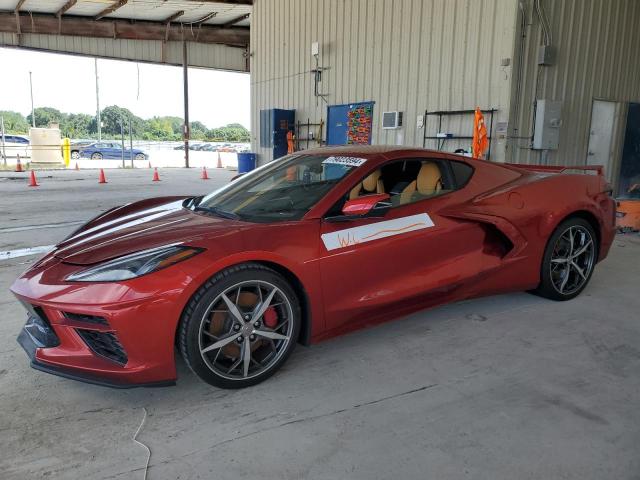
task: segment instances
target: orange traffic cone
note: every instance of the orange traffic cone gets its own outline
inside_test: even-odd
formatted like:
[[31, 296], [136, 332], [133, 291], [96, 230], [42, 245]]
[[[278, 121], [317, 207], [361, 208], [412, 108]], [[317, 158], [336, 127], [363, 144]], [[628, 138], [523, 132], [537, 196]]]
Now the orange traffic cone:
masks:
[[154, 167], [154, 172], [152, 181], [155, 182], [160, 181], [160, 178], [156, 167], [155, 169]]
[[215, 168], [223, 168], [220, 152], [218, 152], [217, 167]]
[[200, 178], [203, 180], [207, 180], [209, 179], [207, 171], [205, 166], [203, 166], [201, 176]]
[[98, 184], [106, 184], [107, 182], [105, 174], [103, 169], [100, 169], [99, 180]]
[[75, 164], [75, 170], [79, 170], [79, 167], [77, 161]]
[[34, 170], [31, 170], [29, 183], [28, 184], [29, 187], [38, 187], [39, 185], [37, 182], [37, 181]]
[[18, 154], [17, 156], [17, 162], [15, 172], [22, 172], [24, 171], [20, 160], [20, 156]]

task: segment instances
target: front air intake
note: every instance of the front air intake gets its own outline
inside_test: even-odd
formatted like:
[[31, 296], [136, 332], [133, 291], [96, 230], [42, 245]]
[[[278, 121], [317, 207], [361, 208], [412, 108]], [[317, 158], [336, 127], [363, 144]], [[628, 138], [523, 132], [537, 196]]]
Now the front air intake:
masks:
[[109, 324], [105, 318], [97, 316], [67, 312], [63, 312], [63, 315], [68, 319], [76, 322], [80, 322], [93, 324], [105, 326], [109, 326]]
[[109, 332], [102, 332], [91, 330], [79, 329], [75, 329], [78, 334], [91, 350], [97, 355], [105, 358], [121, 365], [125, 365], [128, 360], [125, 350], [119, 341], [115, 333]]

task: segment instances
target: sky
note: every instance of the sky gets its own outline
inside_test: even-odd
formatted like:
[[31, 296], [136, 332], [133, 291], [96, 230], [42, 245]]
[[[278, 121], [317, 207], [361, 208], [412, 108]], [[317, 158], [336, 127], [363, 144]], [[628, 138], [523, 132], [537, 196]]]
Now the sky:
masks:
[[[33, 76], [34, 103], [36, 107], [52, 107], [67, 113], [84, 113], [96, 115], [96, 97], [94, 63], [94, 58], [5, 48], [0, 48], [0, 110], [18, 111], [25, 116], [31, 112], [29, 84], [29, 70]], [[182, 68], [125, 61], [98, 59], [98, 66], [101, 108], [116, 105], [127, 108], [139, 117], [168, 116], [184, 117]], [[248, 74], [189, 68], [190, 121], [202, 121], [209, 129], [232, 123], [239, 123], [250, 128], [250, 86]]]

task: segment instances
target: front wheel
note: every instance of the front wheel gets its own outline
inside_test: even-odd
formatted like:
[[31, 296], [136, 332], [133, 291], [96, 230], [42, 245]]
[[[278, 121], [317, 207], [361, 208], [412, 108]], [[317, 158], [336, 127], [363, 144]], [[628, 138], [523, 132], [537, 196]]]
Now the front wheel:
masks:
[[191, 299], [184, 312], [179, 329], [179, 348], [184, 359], [193, 372], [209, 384], [223, 388], [242, 388], [262, 382], [275, 373], [282, 365], [294, 349], [300, 329], [301, 313], [298, 298], [288, 282], [277, 272], [258, 264], [244, 264], [224, 270], [205, 283]]
[[76, 160], [80, 159], [80, 153], [77, 151], [72, 151], [71, 154], [71, 159]]
[[585, 220], [581, 218], [570, 218], [559, 225], [550, 238], [545, 251], [541, 268], [541, 283], [535, 292], [544, 297], [560, 301], [569, 300], [579, 295], [589, 282], [597, 260], [598, 247], [596, 234], [592, 226]]
[[101, 153], [97, 152], [96, 152], [91, 155], [91, 159], [96, 160], [101, 160], [103, 159], [103, 155]]
[[144, 161], [146, 158], [144, 154], [138, 153], [140, 154], [136, 154], [134, 158], [138, 161]]

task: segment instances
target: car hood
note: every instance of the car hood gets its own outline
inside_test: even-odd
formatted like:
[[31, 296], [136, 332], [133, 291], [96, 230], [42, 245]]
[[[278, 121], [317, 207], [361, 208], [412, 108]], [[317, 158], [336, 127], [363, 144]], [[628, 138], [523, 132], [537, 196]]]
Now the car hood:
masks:
[[197, 244], [203, 240], [236, 233], [242, 228], [242, 222], [195, 213], [182, 207], [184, 200], [190, 197], [164, 197], [140, 201], [110, 210], [86, 224], [58, 245], [53, 253], [55, 257], [67, 263], [82, 265], [94, 264], [134, 252], [176, 243], [182, 243], [186, 245]]

